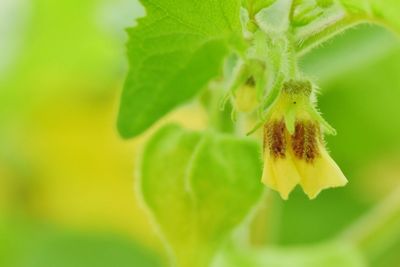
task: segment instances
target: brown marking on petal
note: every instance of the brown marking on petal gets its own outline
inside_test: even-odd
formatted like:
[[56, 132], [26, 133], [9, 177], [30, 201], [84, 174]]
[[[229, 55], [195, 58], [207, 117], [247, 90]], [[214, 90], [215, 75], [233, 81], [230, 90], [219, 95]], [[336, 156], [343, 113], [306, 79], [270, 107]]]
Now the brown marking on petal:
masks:
[[317, 125], [313, 123], [308, 123], [307, 126], [307, 132], [306, 130], [307, 136], [306, 134], [307, 145], [305, 148], [305, 158], [306, 162], [312, 162], [315, 158], [319, 156], [318, 140], [320, 137], [320, 132]]
[[285, 158], [286, 154], [286, 148], [287, 142], [285, 136], [285, 124], [283, 120], [281, 121], [273, 121], [266, 124], [264, 128], [264, 152], [268, 146], [269, 152], [273, 158]]
[[295, 127], [295, 131], [291, 138], [292, 142], [292, 149], [294, 153], [295, 156], [300, 159], [303, 158], [305, 143], [305, 128], [303, 123], [296, 122]]
[[292, 145], [292, 149], [295, 156], [299, 159], [304, 159], [307, 163], [311, 163], [319, 156], [318, 141], [321, 137], [321, 135], [317, 124], [307, 121], [300, 121], [295, 123], [295, 133], [291, 137]]

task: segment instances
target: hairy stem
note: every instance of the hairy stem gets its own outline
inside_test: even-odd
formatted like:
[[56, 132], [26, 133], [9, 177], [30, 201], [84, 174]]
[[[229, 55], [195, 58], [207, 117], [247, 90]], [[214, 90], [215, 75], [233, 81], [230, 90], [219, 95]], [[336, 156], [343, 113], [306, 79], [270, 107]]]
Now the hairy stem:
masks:
[[351, 27], [365, 21], [358, 17], [348, 16], [346, 14], [342, 14], [334, 14], [330, 17], [325, 20], [307, 26], [295, 31], [295, 38], [297, 45], [297, 52], [300, 57], [305, 54], [315, 47], [318, 46], [327, 40]]

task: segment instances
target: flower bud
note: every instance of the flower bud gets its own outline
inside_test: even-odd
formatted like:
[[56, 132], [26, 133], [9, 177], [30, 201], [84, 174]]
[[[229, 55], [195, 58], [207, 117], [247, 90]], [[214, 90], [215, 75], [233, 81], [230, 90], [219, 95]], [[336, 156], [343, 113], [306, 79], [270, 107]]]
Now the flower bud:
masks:
[[237, 111], [242, 112], [250, 112], [254, 110], [257, 105], [257, 95], [255, 85], [255, 83], [253, 79], [249, 79], [246, 83], [246, 84], [242, 85], [235, 93], [235, 107]]

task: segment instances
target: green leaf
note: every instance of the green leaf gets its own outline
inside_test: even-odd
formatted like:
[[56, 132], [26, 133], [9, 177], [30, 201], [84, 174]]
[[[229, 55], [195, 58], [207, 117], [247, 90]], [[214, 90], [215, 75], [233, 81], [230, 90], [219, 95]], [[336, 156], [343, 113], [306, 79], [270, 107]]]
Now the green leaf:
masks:
[[261, 194], [263, 188], [260, 183], [261, 169], [258, 147], [254, 142], [225, 135], [210, 133], [204, 134], [186, 131], [176, 126], [166, 126], [156, 133], [148, 143], [143, 153], [140, 168], [140, 177], [143, 199], [167, 243], [169, 250], [176, 261], [177, 266], [207, 266], [215, 251], [220, 245], [243, 220], [257, 202]]
[[231, 48], [239, 45], [241, 32], [240, 17], [240, 0], [206, 0], [200, 1], [172, 0], [142, 0], [142, 4], [146, 7], [147, 17], [140, 19], [137, 26], [128, 30], [129, 37], [128, 50], [128, 56], [130, 67], [122, 95], [118, 124], [120, 134], [126, 138], [136, 136], [144, 131], [169, 111], [181, 104], [189, 100], [212, 79], [218, 76], [222, 71], [223, 60], [228, 54]]

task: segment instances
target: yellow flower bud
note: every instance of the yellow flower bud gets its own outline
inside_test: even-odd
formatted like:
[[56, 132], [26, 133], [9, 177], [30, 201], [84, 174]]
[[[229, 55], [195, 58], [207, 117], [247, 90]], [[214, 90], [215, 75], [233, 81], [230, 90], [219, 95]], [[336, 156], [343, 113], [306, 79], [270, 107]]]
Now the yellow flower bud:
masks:
[[235, 109], [241, 112], [250, 112], [254, 110], [254, 109], [257, 105], [257, 96], [255, 86], [246, 84], [241, 87], [235, 92]]

